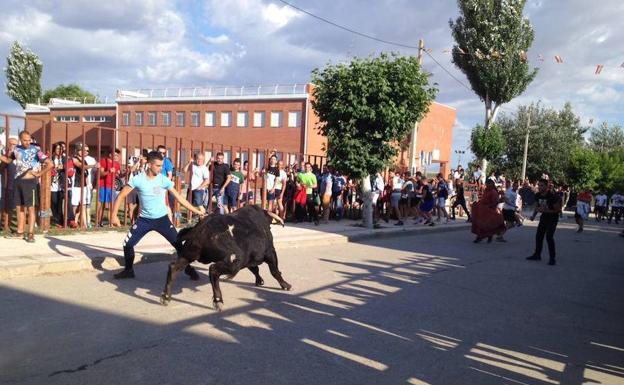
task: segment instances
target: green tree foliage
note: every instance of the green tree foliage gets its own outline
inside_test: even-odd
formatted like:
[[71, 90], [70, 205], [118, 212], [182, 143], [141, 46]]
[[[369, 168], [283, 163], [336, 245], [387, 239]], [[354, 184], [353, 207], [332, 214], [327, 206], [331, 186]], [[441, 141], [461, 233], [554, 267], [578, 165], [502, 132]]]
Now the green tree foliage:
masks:
[[531, 179], [539, 178], [543, 173], [547, 173], [558, 183], [568, 183], [568, 167], [572, 149], [582, 146], [584, 142], [583, 135], [587, 129], [581, 125], [579, 117], [574, 113], [572, 106], [568, 103], [560, 110], [545, 107], [538, 103], [530, 106], [520, 106], [514, 113], [501, 115], [497, 123], [501, 128], [505, 141], [504, 155], [492, 161], [493, 166], [510, 177], [517, 178], [521, 176], [525, 138], [527, 130], [527, 121], [529, 110], [531, 114], [526, 176]]
[[71, 84], [65, 85], [61, 84], [55, 88], [51, 89], [45, 91], [42, 98], [44, 103], [48, 103], [51, 98], [60, 98], [74, 100], [82, 102], [92, 103], [96, 100], [96, 96], [89, 92], [83, 89], [76, 84]]
[[478, 124], [473, 130], [471, 134], [471, 151], [480, 159], [496, 159], [500, 157], [505, 148], [505, 140], [503, 136], [502, 131], [499, 125], [493, 123], [488, 130]]
[[610, 125], [604, 121], [600, 126], [592, 129], [590, 133], [590, 144], [592, 148], [598, 151], [610, 151], [618, 149], [624, 149], [624, 128], [618, 124]]
[[576, 146], [569, 150], [569, 157], [566, 169], [567, 173], [566, 178], [569, 185], [578, 191], [584, 189], [588, 188], [592, 189], [596, 187], [597, 181], [601, 176], [599, 165], [599, 157], [594, 151], [584, 146]]
[[407, 137], [416, 121], [424, 117], [437, 92], [436, 87], [428, 85], [428, 78], [421, 70], [416, 58], [383, 54], [378, 57], [362, 59], [357, 58], [346, 64], [327, 65], [324, 69], [314, 69], [312, 75], [314, 86], [312, 105], [320, 120], [319, 131], [328, 138], [328, 164], [340, 171], [356, 178], [361, 178], [374, 174], [388, 165], [397, 154], [397, 144]]
[[38, 56], [28, 49], [23, 48], [16, 40], [11, 47], [7, 60], [7, 66], [5, 69], [6, 81], [6, 92], [8, 96], [25, 108], [27, 103], [36, 103], [41, 94], [41, 78], [43, 65]]
[[601, 191], [611, 194], [616, 191], [624, 192], [624, 149], [620, 148], [609, 152], [604, 152], [598, 153], [598, 168], [600, 175], [596, 181], [596, 188]]
[[526, 58], [526, 54], [534, 39], [533, 29], [528, 19], [522, 16], [526, 0], [458, 0], [460, 15], [456, 20], [449, 22], [453, 37], [456, 43], [452, 51], [453, 62], [467, 77], [473, 90], [485, 104], [486, 110], [485, 128], [488, 129], [495, 120], [499, 105], [508, 102], [523, 92], [536, 75], [537, 69], [530, 70]]

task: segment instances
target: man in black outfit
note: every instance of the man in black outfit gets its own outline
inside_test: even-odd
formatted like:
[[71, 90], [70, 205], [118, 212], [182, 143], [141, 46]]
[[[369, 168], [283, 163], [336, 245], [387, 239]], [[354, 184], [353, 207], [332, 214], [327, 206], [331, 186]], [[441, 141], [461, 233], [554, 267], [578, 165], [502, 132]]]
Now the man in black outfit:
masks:
[[224, 163], [224, 154], [220, 152], [216, 154], [216, 161], [212, 166], [212, 192], [216, 199], [218, 212], [222, 215], [225, 214], [225, 208], [224, 195], [225, 189], [230, 182], [231, 177], [229, 165]]
[[451, 207], [452, 213], [451, 220], [456, 220], [455, 213], [455, 209], [457, 206], [461, 206], [467, 215], [469, 223], [471, 220], [470, 213], [467, 207], [465, 197], [465, 192], [463, 184], [463, 180], [458, 179], [455, 186], [456, 196], [455, 200]]
[[537, 213], [541, 213], [539, 224], [537, 230], [535, 251], [533, 255], [527, 257], [527, 260], [541, 260], [541, 253], [543, 244], [544, 236], [546, 236], [550, 257], [548, 265], [556, 265], [554, 235], [558, 222], [559, 214], [562, 208], [561, 198], [554, 192], [550, 189], [548, 180], [544, 179], [540, 179], [538, 183], [538, 192], [535, 196], [536, 206], [533, 214], [531, 220], [535, 219]]

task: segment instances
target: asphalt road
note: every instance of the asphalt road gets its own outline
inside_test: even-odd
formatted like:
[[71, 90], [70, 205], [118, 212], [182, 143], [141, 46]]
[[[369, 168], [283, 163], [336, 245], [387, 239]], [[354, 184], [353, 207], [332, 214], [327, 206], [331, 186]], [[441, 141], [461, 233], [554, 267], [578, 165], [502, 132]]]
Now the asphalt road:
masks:
[[346, 384], [624, 384], [624, 238], [618, 237], [616, 227], [589, 228], [582, 234], [576, 234], [570, 225], [562, 224], [558, 230], [559, 264], [553, 267], [523, 259], [532, 252], [535, 227], [528, 226], [510, 231], [507, 244], [473, 244], [469, 232], [391, 238], [360, 243], [285, 250], [279, 254], [283, 277], [295, 287], [291, 292], [280, 291], [265, 266], [260, 267], [267, 286], [256, 289], [250, 271], [222, 284], [225, 308], [220, 314], [211, 307], [211, 289], [203, 265], [201, 282], [196, 283], [183, 276], [175, 283], [174, 299], [167, 308], [157, 302], [165, 281], [166, 263], [156, 263], [138, 266], [136, 280], [113, 281], [110, 272], [72, 274], [0, 281], [0, 384], [8, 384]]

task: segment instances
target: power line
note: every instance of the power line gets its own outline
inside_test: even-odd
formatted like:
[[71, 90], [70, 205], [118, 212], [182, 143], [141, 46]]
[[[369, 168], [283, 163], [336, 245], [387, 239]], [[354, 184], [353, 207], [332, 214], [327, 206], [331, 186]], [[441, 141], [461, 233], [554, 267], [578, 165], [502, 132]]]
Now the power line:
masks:
[[419, 49], [419, 47], [401, 43], [391, 41], [383, 39], [354, 30], [336, 23], [298, 7], [284, 0], [277, 0], [292, 8], [331, 25], [338, 28], [360, 36], [366, 38], [387, 44], [401, 47], [406, 48], [415, 49]]
[[[284, 0], [277, 0], [288, 6], [314, 18], [329, 24], [335, 27], [362, 37], [386, 44], [392, 45], [400, 47], [418, 50], [420, 47], [396, 42], [383, 39], [357, 31], [341, 25], [296, 6]], [[426, 50], [423, 51], [440, 67], [452, 78], [465, 88], [471, 91], [473, 90], [455, 76]]]
[[455, 76], [444, 66], [440, 63], [426, 50], [423, 51], [440, 67], [451, 77], [461, 85], [467, 89], [467, 90], [471, 91], [473, 90]]

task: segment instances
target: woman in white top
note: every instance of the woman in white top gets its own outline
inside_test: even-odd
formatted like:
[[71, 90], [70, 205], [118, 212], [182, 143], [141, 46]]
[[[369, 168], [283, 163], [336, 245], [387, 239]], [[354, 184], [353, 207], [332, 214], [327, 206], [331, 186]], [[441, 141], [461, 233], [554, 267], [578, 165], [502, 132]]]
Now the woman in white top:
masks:
[[392, 191], [391, 196], [391, 205], [394, 212], [398, 220], [395, 224], [397, 226], [401, 226], [404, 224], [402, 220], [401, 214], [399, 209], [399, 205], [401, 197], [401, 193], [403, 188], [404, 180], [394, 171], [389, 171], [389, 179]]
[[275, 177], [274, 189], [274, 193], [276, 198], [278, 214], [282, 219], [285, 219], [286, 214], [283, 202], [285, 190], [286, 190], [287, 174], [285, 170], [285, 166], [283, 160], [279, 160], [278, 164], [279, 176]]

